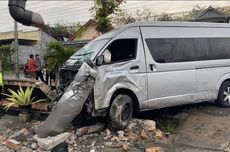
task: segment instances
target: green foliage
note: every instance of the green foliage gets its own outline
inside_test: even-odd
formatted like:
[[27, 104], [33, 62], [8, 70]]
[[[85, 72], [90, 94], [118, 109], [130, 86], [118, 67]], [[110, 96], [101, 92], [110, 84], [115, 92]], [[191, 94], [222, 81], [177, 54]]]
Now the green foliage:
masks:
[[161, 14], [159, 18], [157, 19], [160, 21], [194, 21], [195, 18], [201, 13], [205, 10], [205, 7], [201, 7], [197, 5], [195, 6], [194, 6], [192, 10], [186, 13], [182, 13], [181, 15], [174, 15], [174, 16], [170, 14], [165, 13], [165, 12]]
[[48, 27], [52, 30], [51, 31], [52, 36], [58, 40], [63, 41], [65, 36], [66, 37], [69, 38], [71, 36], [75, 33], [76, 33], [77, 31], [80, 36], [83, 31], [82, 25], [80, 22], [72, 24], [60, 23], [56, 23], [53, 25]]
[[173, 20], [172, 16], [164, 12], [159, 16], [158, 21], [172, 21]]
[[6, 100], [10, 102], [8, 103], [7, 104], [4, 108], [6, 111], [13, 106], [28, 106], [45, 100], [43, 99], [39, 99], [41, 100], [34, 101], [35, 99], [35, 97], [32, 98], [32, 96], [33, 88], [27, 87], [25, 91], [23, 90], [21, 86], [20, 85], [19, 90], [15, 91], [14, 91], [10, 89], [7, 90], [12, 94], [4, 94], [3, 92], [3, 95], [7, 96]]
[[12, 65], [14, 65], [11, 59], [11, 57], [14, 53], [15, 51], [14, 47], [13, 49], [10, 45], [4, 45], [0, 46], [0, 60], [2, 60], [2, 69], [5, 71], [13, 70], [11, 69], [15, 66]]
[[60, 42], [56, 41], [52, 41], [47, 44], [47, 51], [44, 56], [44, 60], [47, 61], [48, 67], [48, 71], [52, 71], [56, 72], [61, 65], [66, 61], [76, 52], [76, 48], [68, 47], [64, 47]]
[[149, 21], [153, 14], [151, 10], [149, 9], [144, 8], [143, 10], [139, 10], [139, 9], [134, 12], [129, 12], [125, 9], [119, 10], [119, 12], [113, 16], [113, 24], [115, 24], [117, 26], [121, 26], [126, 24], [131, 23], [138, 21]]
[[98, 25], [98, 31], [101, 31], [99, 32], [104, 33], [112, 29], [111, 21], [111, 17], [108, 17], [112, 14], [116, 14], [119, 10], [119, 5], [123, 3], [125, 1], [123, 0], [94, 0], [94, 5], [90, 10], [94, 17], [94, 18]]

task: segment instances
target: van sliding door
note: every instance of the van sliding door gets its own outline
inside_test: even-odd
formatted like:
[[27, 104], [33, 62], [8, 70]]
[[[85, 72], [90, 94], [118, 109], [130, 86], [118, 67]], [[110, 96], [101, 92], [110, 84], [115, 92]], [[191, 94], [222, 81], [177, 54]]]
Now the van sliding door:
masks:
[[146, 56], [146, 62], [148, 85], [148, 105], [150, 109], [154, 109], [172, 106], [179, 105], [195, 101], [196, 86], [195, 63], [193, 62], [195, 54], [194, 55], [193, 46], [190, 39], [185, 37], [183, 38], [178, 37], [178, 35], [186, 33], [186, 29], [181, 28], [173, 27], [142, 27], [141, 30], [143, 34], [144, 44]]

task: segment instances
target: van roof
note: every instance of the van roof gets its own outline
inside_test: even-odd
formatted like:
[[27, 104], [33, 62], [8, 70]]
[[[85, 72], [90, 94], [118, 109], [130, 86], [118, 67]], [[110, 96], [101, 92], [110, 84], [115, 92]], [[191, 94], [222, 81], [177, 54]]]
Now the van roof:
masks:
[[166, 21], [150, 21], [146, 22], [139, 22], [128, 24], [113, 30], [110, 32], [104, 34], [97, 38], [99, 39], [112, 38], [118, 34], [126, 29], [130, 28], [131, 27], [193, 27], [210, 28], [230, 28], [230, 24], [228, 23], [217, 23], [199, 22], [184, 22]]
[[219, 28], [217, 27], [224, 28], [222, 27], [226, 28], [229, 28], [230, 26], [230, 24], [228, 23], [216, 23], [200, 22], [183, 22], [167, 21], [152, 21], [150, 22], [138, 22], [125, 25], [124, 27], [134, 27], [139, 26], [143, 27], [148, 26], [159, 27], [157, 26], [164, 27], [214, 27]]

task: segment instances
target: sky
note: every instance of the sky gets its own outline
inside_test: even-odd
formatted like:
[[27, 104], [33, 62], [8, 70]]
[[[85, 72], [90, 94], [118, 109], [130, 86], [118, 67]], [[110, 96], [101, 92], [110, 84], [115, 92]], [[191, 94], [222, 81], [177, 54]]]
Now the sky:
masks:
[[[33, 11], [40, 13], [43, 17], [46, 24], [53, 24], [58, 22], [61, 23], [67, 23], [80, 22], [84, 23], [92, 17], [89, 10], [93, 5], [93, 2], [89, 0], [61, 1], [42, 0], [40, 1], [32, 0], [28, 0], [26, 8]], [[138, 9], [148, 8], [155, 14], [159, 14], [163, 12], [172, 13], [187, 11], [191, 10], [195, 5], [203, 6], [207, 7], [211, 5], [215, 7], [230, 6], [230, 1], [162, 1], [164, 0], [159, 1], [143, 0], [145, 1], [139, 0], [126, 0], [126, 3], [121, 6], [122, 8], [126, 9], [131, 12], [135, 11]], [[0, 2], [0, 32], [13, 31], [14, 27], [13, 20], [9, 14], [8, 7], [8, 2], [9, 1], [5, 0]], [[33, 30], [36, 28], [33, 28], [19, 24], [18, 27], [19, 30]]]

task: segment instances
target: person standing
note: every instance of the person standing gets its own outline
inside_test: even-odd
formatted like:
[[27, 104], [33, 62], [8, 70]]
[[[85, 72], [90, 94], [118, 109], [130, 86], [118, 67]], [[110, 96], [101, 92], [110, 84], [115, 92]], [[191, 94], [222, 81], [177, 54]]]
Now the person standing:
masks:
[[29, 59], [27, 63], [28, 67], [28, 72], [29, 70], [32, 79], [35, 79], [36, 75], [37, 68], [37, 64], [34, 58], [34, 56], [35, 55], [31, 54], [29, 55]]
[[38, 80], [40, 78], [41, 81], [45, 82], [42, 71], [41, 65], [41, 61], [38, 54], [36, 54], [35, 57], [37, 66], [36, 73], [36, 80]]

